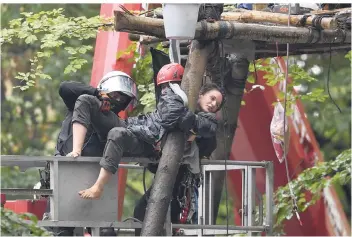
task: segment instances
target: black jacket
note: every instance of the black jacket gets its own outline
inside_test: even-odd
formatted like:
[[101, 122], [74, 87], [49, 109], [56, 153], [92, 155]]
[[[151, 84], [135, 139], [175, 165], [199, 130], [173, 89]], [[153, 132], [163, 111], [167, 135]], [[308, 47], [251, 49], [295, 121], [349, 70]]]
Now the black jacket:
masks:
[[196, 114], [190, 111], [184, 106], [183, 101], [180, 96], [174, 93], [169, 87], [162, 91], [162, 92], [157, 105], [157, 109], [153, 112], [133, 117], [127, 118], [128, 129], [141, 139], [148, 143], [153, 145], [159, 141], [167, 131], [171, 131], [176, 128], [180, 128], [187, 133], [192, 129], [198, 136], [206, 138], [214, 137], [217, 129], [217, 121], [215, 117], [215, 114], [211, 113], [200, 112]]
[[152, 112], [144, 114], [139, 115], [135, 117], [130, 117], [127, 119], [128, 129], [139, 138], [148, 143], [153, 145], [159, 141], [162, 138], [166, 131], [170, 131], [174, 129], [178, 126], [178, 122], [181, 116], [183, 116], [185, 112], [185, 108], [182, 101], [181, 97], [175, 94], [170, 88], [166, 88], [162, 93], [159, 99], [156, 110]]

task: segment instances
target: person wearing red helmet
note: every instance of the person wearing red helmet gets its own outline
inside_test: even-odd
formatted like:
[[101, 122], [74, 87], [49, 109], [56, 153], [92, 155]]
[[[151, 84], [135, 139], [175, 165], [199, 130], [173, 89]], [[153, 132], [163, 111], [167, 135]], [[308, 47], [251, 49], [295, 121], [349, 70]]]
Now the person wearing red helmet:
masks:
[[[157, 85], [161, 87], [161, 94], [157, 105], [157, 109], [153, 112], [126, 119], [127, 127], [115, 127], [110, 130], [107, 136], [107, 142], [104, 151], [103, 157], [100, 162], [101, 168], [100, 173], [94, 185], [87, 189], [78, 192], [83, 199], [99, 199], [102, 195], [104, 186], [116, 172], [122, 156], [155, 156], [155, 148], [167, 132], [176, 129], [180, 129], [188, 134], [191, 129], [201, 136], [214, 136], [217, 126], [215, 114], [209, 115], [220, 109], [223, 101], [224, 97], [219, 88], [214, 85], [211, 90], [207, 90], [202, 92], [199, 97], [199, 108], [201, 112], [196, 115], [187, 109], [187, 97], [180, 87], [180, 84], [184, 71], [183, 67], [178, 64], [169, 64], [162, 67], [157, 76]], [[74, 142], [81, 144], [82, 141], [77, 141], [74, 136]], [[72, 154], [79, 154], [79, 150], [75, 150]], [[98, 127], [98, 124], [93, 125]]]

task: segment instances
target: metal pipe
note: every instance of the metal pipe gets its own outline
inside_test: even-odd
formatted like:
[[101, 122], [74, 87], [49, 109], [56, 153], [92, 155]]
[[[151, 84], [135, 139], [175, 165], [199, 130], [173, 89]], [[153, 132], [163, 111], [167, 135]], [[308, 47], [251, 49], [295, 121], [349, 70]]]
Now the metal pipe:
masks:
[[[32, 164], [31, 168], [32, 167], [40, 167], [45, 166], [47, 161], [70, 162], [88, 162], [97, 163], [101, 161], [101, 157], [82, 157], [74, 158], [62, 156], [31, 156], [17, 155], [19, 156], [11, 155], [2, 155], [0, 161], [1, 159], [1, 166], [21, 166], [21, 163], [26, 164]], [[268, 161], [244, 161], [226, 160], [227, 165], [240, 165], [255, 166], [266, 167]], [[121, 161], [122, 162], [147, 163], [158, 163], [158, 160], [151, 159], [146, 157], [123, 157]], [[225, 160], [211, 160], [203, 159], [201, 161], [201, 165], [225, 165]]]
[[274, 206], [273, 199], [274, 173], [273, 168], [273, 164], [272, 162], [268, 162], [266, 169], [266, 201], [266, 215], [265, 224], [268, 228], [267, 231], [267, 235], [271, 235], [272, 234], [273, 222], [273, 204]]
[[263, 226], [237, 226], [231, 225], [227, 227], [227, 225], [206, 225], [188, 224], [173, 224], [172, 227], [174, 228], [193, 229], [207, 229], [224, 230], [228, 229], [229, 230], [235, 230], [252, 231], [256, 231], [260, 232], [265, 230], [265, 227]]
[[13, 195], [53, 195], [53, 190], [51, 189], [37, 189], [19, 188], [2, 188], [1, 190], [0, 188], [0, 193], [4, 194]]
[[[108, 222], [100, 221], [102, 222], [96, 221], [52, 221], [46, 220], [48, 221], [38, 221], [38, 226], [47, 226], [58, 227], [62, 226], [69, 227], [108, 227], [121, 228], [130, 229], [141, 228], [141, 223], [135, 222]], [[207, 229], [222, 230], [226, 230], [227, 226], [225, 225], [208, 225], [186, 224], [172, 224], [172, 228], [193, 229]], [[227, 227], [230, 230], [251, 231], [258, 232], [266, 231], [264, 226], [253, 226], [249, 227], [241, 226], [236, 226], [232, 225]]]

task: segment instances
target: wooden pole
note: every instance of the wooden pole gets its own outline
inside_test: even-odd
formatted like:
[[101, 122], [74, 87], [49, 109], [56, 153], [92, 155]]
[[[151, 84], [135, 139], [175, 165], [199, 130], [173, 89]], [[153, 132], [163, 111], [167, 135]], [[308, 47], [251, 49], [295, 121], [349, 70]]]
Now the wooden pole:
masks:
[[143, 44], [146, 45], [162, 42], [167, 40], [168, 39], [163, 39], [151, 36], [146, 35], [142, 35], [129, 33], [128, 35], [129, 39], [129, 40], [134, 41], [138, 41]]
[[[249, 68], [249, 62], [245, 55], [235, 54], [231, 54], [229, 59], [231, 67], [231, 72], [225, 79], [226, 98], [227, 99], [220, 113], [218, 124], [217, 137], [217, 147], [210, 157], [213, 160], [218, 160], [229, 159], [234, 136], [236, 131], [238, 118], [247, 77]], [[224, 170], [218, 172], [214, 172], [212, 176], [212, 191], [211, 195], [212, 205], [212, 211], [214, 223], [217, 218], [219, 207], [224, 186], [225, 174]], [[248, 50], [253, 52], [256, 48], [248, 48]], [[207, 215], [208, 211], [207, 209], [205, 214]]]
[[[178, 170], [183, 156], [185, 141], [184, 133], [177, 131], [168, 134], [166, 140], [158, 167], [149, 199], [142, 228], [141, 236], [155, 236], [164, 235], [163, 230], [167, 212], [171, 201], [173, 188]], [[197, 104], [198, 95], [200, 88], [208, 57], [211, 51], [214, 43], [202, 44], [197, 41], [193, 41], [191, 47], [188, 60], [186, 64], [185, 71], [181, 86], [187, 95], [189, 100], [189, 109], [194, 112]]]
[[[282, 43], [310, 43], [314, 44], [319, 43], [351, 43], [351, 32], [342, 30], [319, 30], [311, 28], [297, 27], [271, 26], [258, 24], [240, 23], [232, 21], [218, 21], [213, 23], [205, 22], [198, 22], [196, 29], [195, 39], [200, 40], [227, 39], [240, 39], [258, 41], [262, 41]], [[115, 30], [118, 31], [126, 32], [149, 35], [161, 38], [165, 38], [165, 34], [163, 20], [145, 17], [134, 16], [123, 12], [115, 11]]]
[[[265, 22], [278, 24], [283, 25], [287, 25], [290, 18], [290, 25], [297, 26], [303, 26], [307, 25], [309, 26], [313, 26], [313, 19], [317, 17], [316, 15], [307, 16], [303, 15], [291, 15], [290, 17], [286, 14], [266, 12], [262, 11], [257, 11], [248, 10], [241, 12], [226, 12], [221, 15], [221, 20], [226, 21], [234, 21], [250, 23], [263, 23]], [[320, 25], [323, 29], [337, 29], [337, 24], [335, 19], [331, 17], [322, 17]], [[303, 19], [306, 18], [306, 20]]]

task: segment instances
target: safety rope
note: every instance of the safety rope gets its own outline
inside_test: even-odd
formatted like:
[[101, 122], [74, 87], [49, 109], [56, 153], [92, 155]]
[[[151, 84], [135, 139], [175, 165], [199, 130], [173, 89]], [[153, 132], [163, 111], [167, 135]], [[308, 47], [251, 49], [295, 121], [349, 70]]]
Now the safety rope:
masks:
[[[300, 217], [298, 213], [298, 208], [296, 198], [293, 192], [293, 190], [291, 184], [291, 179], [289, 173], [287, 157], [287, 143], [288, 143], [286, 135], [287, 135], [286, 127], [287, 119], [286, 113], [287, 107], [287, 85], [288, 81], [289, 61], [289, 43], [287, 43], [287, 50], [286, 69], [284, 85], [284, 126], [283, 124], [284, 130], [284, 157], [286, 172], [287, 179], [291, 197], [293, 202], [293, 210], [301, 226], [302, 226], [302, 221], [301, 223]], [[289, 29], [290, 25], [291, 5], [289, 3], [288, 16], [288, 27]]]
[[330, 48], [329, 61], [328, 72], [326, 84], [327, 88], [327, 91], [330, 99], [338, 110], [339, 110], [340, 113], [342, 113], [342, 111], [335, 101], [332, 97], [331, 93], [330, 92], [330, 88], [329, 84], [330, 80], [330, 73], [332, 58], [332, 43], [330, 43]]
[[[225, 184], [225, 192], [226, 212], [226, 236], [230, 235], [229, 234], [229, 220], [228, 201], [228, 190], [227, 179], [228, 175], [227, 170], [227, 161], [229, 157], [229, 152], [227, 152], [227, 132], [226, 128], [228, 120], [227, 111], [226, 105], [224, 103], [224, 105], [221, 111], [222, 111], [223, 127], [223, 135], [224, 141], [223, 145], [225, 153], [225, 176], [224, 180]], [[224, 65], [225, 61], [220, 60], [220, 74], [221, 88], [224, 89]], [[221, 51], [220, 58], [225, 56], [224, 53], [224, 48], [223, 43], [220, 39], [219, 42], [221, 45]]]

